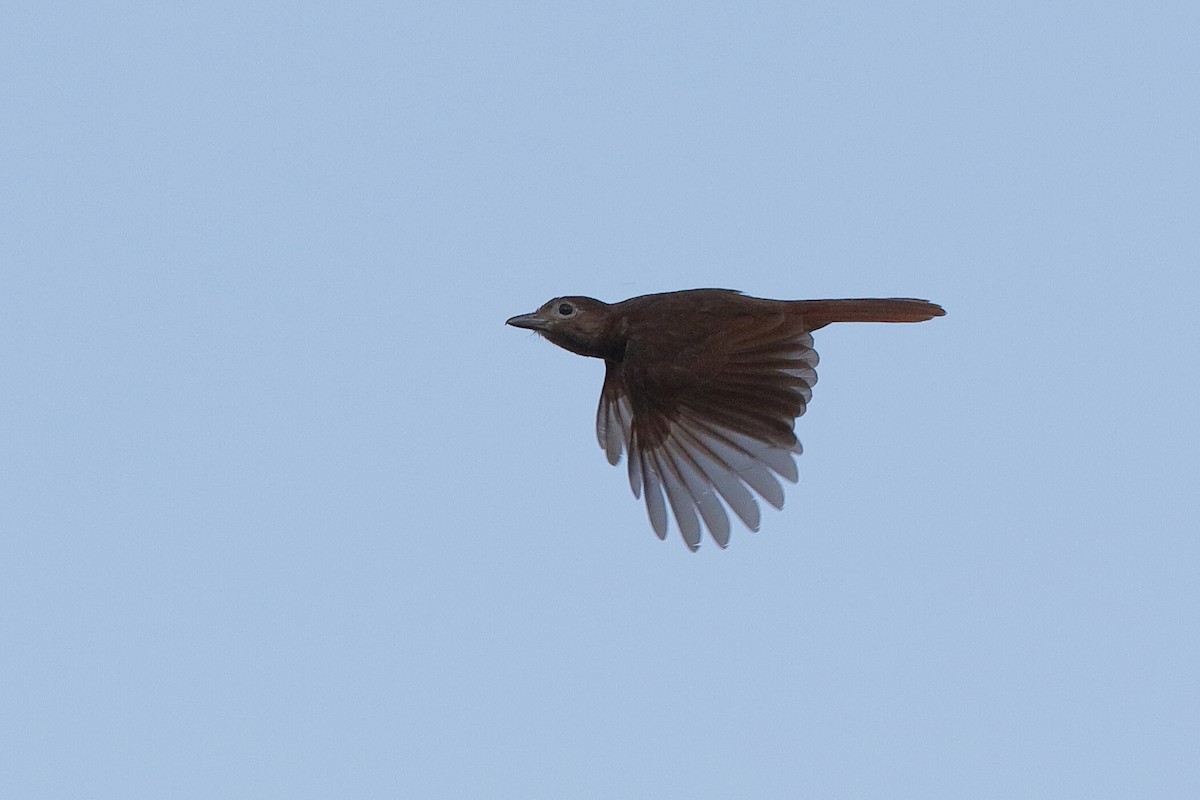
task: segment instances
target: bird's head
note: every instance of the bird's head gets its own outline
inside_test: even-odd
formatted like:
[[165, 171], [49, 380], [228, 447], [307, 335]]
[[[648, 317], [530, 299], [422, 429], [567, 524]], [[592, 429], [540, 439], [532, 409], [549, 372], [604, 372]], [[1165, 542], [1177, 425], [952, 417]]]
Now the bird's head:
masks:
[[516, 316], [508, 319], [506, 324], [535, 331], [558, 346], [580, 355], [604, 358], [619, 357], [619, 351], [623, 350], [624, 339], [615, 328], [616, 319], [609, 304], [589, 297], [569, 296], [555, 298], [545, 303], [535, 312]]

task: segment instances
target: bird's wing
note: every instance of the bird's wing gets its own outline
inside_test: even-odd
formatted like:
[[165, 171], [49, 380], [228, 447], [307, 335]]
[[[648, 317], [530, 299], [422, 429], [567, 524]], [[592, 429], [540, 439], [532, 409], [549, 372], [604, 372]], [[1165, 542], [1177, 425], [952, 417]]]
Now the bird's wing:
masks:
[[760, 514], [754, 493], [779, 509], [784, 500], [780, 477], [794, 483], [798, 477], [794, 456], [802, 451], [793, 431], [795, 418], [804, 413], [816, 381], [817, 356], [811, 336], [797, 317], [780, 314], [766, 319], [761, 317], [695, 337], [688, 346], [669, 352], [647, 352], [646, 344], [631, 339], [622, 362], [608, 361], [597, 417], [597, 437], [611, 464], [618, 464], [623, 450], [628, 451], [628, 472], [633, 494], [644, 498], [653, 528], [660, 539], [666, 537], [668, 503], [689, 549], [696, 550], [701, 540], [701, 521], [721, 547], [728, 545], [730, 528], [726, 505], [753, 531], [759, 528]]

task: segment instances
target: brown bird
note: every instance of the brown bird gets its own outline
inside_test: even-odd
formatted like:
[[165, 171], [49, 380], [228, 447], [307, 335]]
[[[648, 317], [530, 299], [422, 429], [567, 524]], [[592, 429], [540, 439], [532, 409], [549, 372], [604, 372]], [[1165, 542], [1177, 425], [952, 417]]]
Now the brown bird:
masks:
[[793, 456], [802, 452], [793, 427], [811, 399], [818, 361], [811, 332], [834, 322], [920, 322], [945, 313], [941, 307], [922, 299], [898, 298], [782, 301], [749, 297], [731, 289], [699, 289], [638, 296], [612, 305], [589, 297], [573, 296], [554, 298], [532, 313], [511, 317], [506, 324], [532, 330], [575, 354], [605, 359], [606, 370], [596, 421], [597, 439], [614, 466], [628, 450], [628, 474], [634, 497], [644, 496], [651, 525], [660, 540], [667, 534], [669, 504], [687, 546], [694, 552], [701, 542], [701, 521], [721, 548], [728, 545], [731, 525], [722, 501], [752, 530], [759, 529], [760, 513], [753, 492], [778, 509], [785, 502], [779, 477], [794, 483], [799, 478]]

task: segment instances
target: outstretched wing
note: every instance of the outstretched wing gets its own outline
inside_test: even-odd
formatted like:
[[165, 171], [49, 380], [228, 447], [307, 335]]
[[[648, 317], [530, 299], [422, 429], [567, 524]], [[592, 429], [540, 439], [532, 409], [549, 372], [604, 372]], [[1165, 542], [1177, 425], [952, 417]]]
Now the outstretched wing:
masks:
[[631, 487], [635, 497], [644, 497], [651, 523], [659, 538], [665, 538], [668, 525], [668, 504], [689, 549], [699, 548], [702, 523], [721, 547], [727, 546], [731, 530], [726, 506], [751, 530], [759, 529], [760, 515], [755, 493], [778, 509], [785, 499], [779, 477], [794, 483], [798, 478], [794, 456], [802, 451], [793, 431], [795, 419], [804, 413], [816, 381], [817, 356], [811, 335], [797, 316], [782, 314], [757, 316], [695, 338], [685, 346], [674, 345], [672, 352], [647, 352], [643, 344], [631, 339], [622, 361], [608, 361], [597, 417], [597, 437], [611, 464], [617, 464], [625, 450]]

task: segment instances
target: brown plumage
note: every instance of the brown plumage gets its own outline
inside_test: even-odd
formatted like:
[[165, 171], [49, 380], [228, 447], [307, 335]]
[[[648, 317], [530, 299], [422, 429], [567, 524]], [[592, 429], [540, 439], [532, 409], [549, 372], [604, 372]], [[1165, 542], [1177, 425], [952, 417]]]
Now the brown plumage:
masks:
[[758, 530], [760, 518], [754, 492], [778, 509], [784, 500], [779, 476], [793, 483], [798, 479], [794, 456], [802, 451], [793, 431], [795, 419], [804, 413], [816, 381], [817, 356], [810, 333], [833, 322], [920, 322], [945, 313], [942, 307], [924, 300], [904, 298], [781, 301], [749, 297], [727, 289], [698, 289], [635, 297], [612, 305], [585, 296], [553, 298], [535, 312], [510, 318], [506, 324], [533, 330], [572, 353], [605, 359], [606, 372], [597, 415], [597, 437], [612, 465], [627, 451], [629, 477], [634, 496], [644, 497], [652, 526], [659, 538], [666, 538], [668, 504], [690, 550], [699, 547], [702, 523], [722, 548], [729, 542], [728, 506], [751, 530]]

